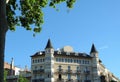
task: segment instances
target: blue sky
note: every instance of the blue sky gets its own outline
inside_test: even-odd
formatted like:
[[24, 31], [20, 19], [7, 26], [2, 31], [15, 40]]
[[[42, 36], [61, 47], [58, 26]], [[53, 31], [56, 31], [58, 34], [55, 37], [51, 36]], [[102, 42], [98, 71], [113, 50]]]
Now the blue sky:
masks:
[[56, 50], [57, 48], [61, 48], [64, 46], [69, 45], [73, 47], [75, 52], [85, 52], [89, 54], [91, 47], [92, 43], [94, 43], [99, 53], [99, 56], [105, 66], [118, 77], [120, 78], [120, 63], [119, 65], [120, 59], [120, 55], [119, 51], [120, 43], [120, 36], [119, 38], [120, 32], [120, 0], [78, 0], [75, 4], [73, 9], [67, 9], [65, 4], [64, 3], [56, 7], [60, 10], [58, 12], [54, 9], [47, 7], [44, 10], [44, 21], [45, 19], [41, 33], [36, 35], [36, 37], [31, 36], [34, 34], [30, 31], [27, 31], [24, 29], [20, 27], [19, 26], [15, 32], [7, 31], [6, 44], [5, 57], [5, 61], [10, 63], [12, 56], [14, 59], [16, 67], [17, 66], [24, 68], [26, 64], [30, 69], [31, 62], [31, 58], [29, 57], [38, 51], [44, 50], [45, 47], [47, 42], [48, 38], [50, 38], [55, 49]]

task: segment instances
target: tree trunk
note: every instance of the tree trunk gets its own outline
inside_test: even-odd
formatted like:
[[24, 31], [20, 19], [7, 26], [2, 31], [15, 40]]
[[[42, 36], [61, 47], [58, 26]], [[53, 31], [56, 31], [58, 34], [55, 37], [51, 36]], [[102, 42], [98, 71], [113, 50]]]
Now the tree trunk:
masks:
[[4, 57], [5, 45], [5, 41], [6, 33], [8, 29], [6, 17], [6, 0], [0, 0], [0, 82], [4, 82]]

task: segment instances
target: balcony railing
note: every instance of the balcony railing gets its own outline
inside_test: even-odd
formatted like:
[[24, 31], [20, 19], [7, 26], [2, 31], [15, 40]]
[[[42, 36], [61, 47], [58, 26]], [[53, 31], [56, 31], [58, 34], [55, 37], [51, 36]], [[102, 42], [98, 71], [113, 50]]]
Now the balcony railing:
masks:
[[82, 82], [82, 80], [77, 79], [73, 82]]
[[64, 79], [61, 79], [59, 78], [54, 81], [56, 82], [64, 82]]
[[90, 74], [90, 71], [84, 71], [85, 74]]
[[72, 70], [66, 70], [66, 73], [72, 73]]
[[91, 80], [86, 80], [83, 82], [91, 82]]
[[44, 73], [44, 69], [36, 69], [38, 70], [33, 70], [33, 73], [36, 74], [40, 73]]
[[55, 73], [59, 74], [63, 74], [64, 73], [63, 69], [57, 69]]
[[63, 73], [63, 69], [58, 69], [58, 73]]
[[79, 74], [81, 73], [81, 70], [75, 70], [77, 71], [74, 73]]
[[40, 78], [42, 79], [33, 79], [32, 82], [44, 82], [44, 79]]
[[67, 79], [66, 82], [74, 82], [74, 80], [72, 79]]

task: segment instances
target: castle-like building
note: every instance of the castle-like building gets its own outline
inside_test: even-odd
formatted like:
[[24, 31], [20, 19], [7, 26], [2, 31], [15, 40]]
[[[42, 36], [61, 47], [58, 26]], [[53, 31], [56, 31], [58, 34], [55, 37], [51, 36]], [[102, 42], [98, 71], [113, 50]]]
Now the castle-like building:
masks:
[[84, 53], [82, 53], [74, 52], [72, 47], [68, 46], [63, 47], [63, 48], [58, 50], [54, 50], [54, 49], [51, 43], [50, 39], [49, 39], [46, 46], [44, 51], [40, 51], [31, 56], [31, 68], [32, 76], [31, 81], [34, 82], [120, 82], [120, 80], [116, 77], [107, 69], [106, 68], [102, 63], [102, 62], [98, 56], [99, 56], [98, 51], [96, 49], [94, 44], [93, 43], [91, 49], [90, 54]]

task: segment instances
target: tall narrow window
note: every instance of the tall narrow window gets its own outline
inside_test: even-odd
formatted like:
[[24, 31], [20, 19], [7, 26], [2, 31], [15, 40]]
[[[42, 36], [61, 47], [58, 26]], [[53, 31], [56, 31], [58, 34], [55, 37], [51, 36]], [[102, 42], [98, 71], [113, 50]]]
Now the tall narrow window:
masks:
[[40, 69], [44, 68], [42, 67], [44, 66], [40, 66]]
[[83, 59], [83, 65], [85, 63]]
[[74, 59], [74, 63], [76, 63], [76, 59]]
[[58, 62], [58, 58], [56, 58], [56, 62]]
[[65, 57], [65, 62], [67, 62], [67, 59]]
[[79, 64], [81, 64], [81, 60], [79, 60]]
[[60, 64], [58, 70], [60, 71], [61, 70], [61, 66]]
[[70, 68], [72, 67], [68, 66], [68, 70], [72, 69]]
[[72, 75], [68, 74], [68, 80], [71, 80], [71, 76]]
[[85, 66], [85, 71], [89, 71], [87, 66], [86, 68]]
[[62, 79], [62, 75], [60, 74], [59, 73], [58, 79], [61, 80]]
[[80, 75], [78, 74], [76, 76], [78, 81], [79, 79], [80, 81]]
[[77, 72], [79, 70], [79, 66], [77, 66], [76, 70], [77, 68]]
[[64, 58], [62, 58], [62, 62], [64, 62]]
[[35, 70], [37, 70], [37, 66], [35, 66]]
[[48, 78], [50, 78], [50, 74], [48, 74]]

